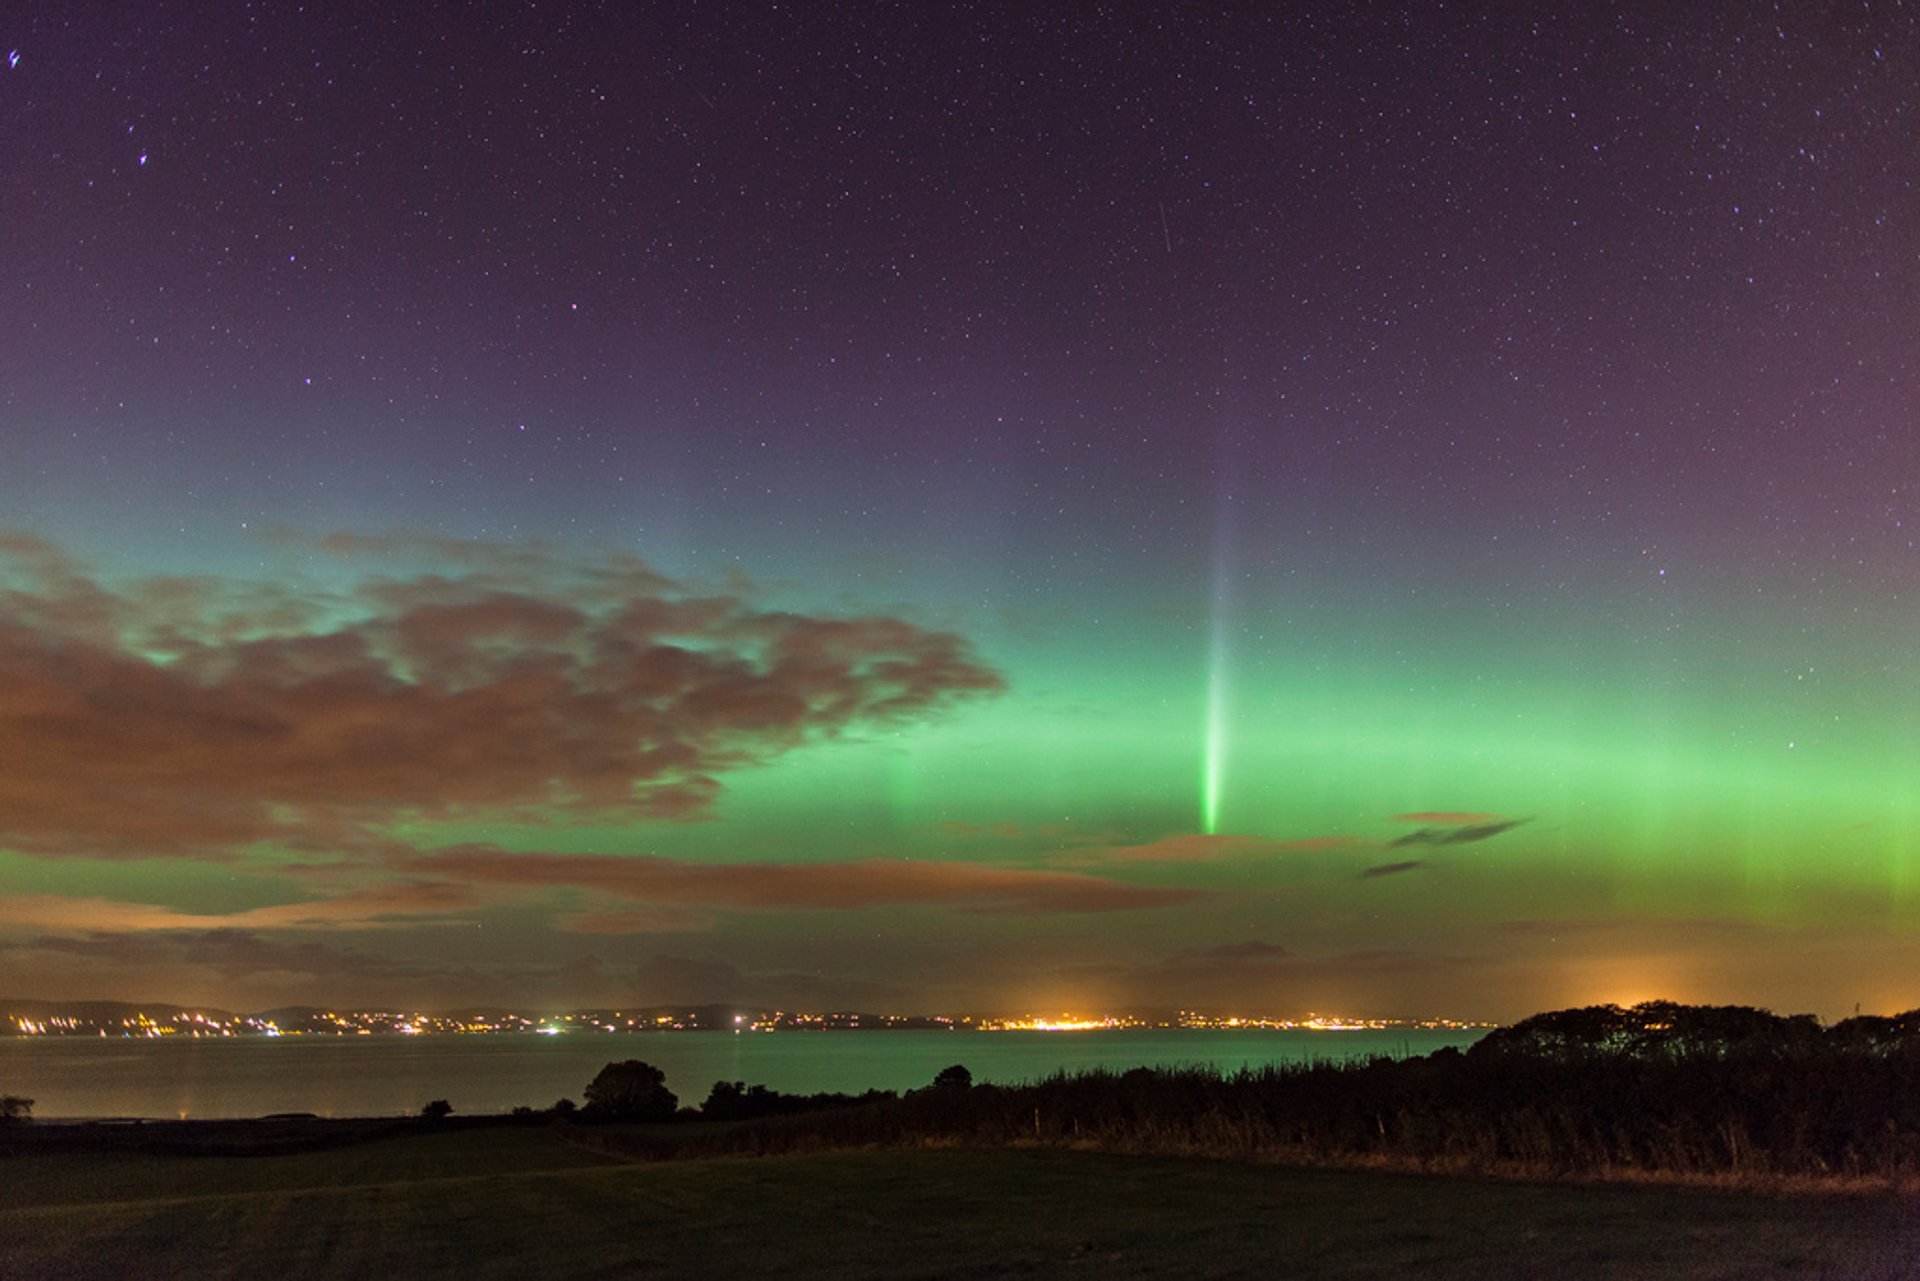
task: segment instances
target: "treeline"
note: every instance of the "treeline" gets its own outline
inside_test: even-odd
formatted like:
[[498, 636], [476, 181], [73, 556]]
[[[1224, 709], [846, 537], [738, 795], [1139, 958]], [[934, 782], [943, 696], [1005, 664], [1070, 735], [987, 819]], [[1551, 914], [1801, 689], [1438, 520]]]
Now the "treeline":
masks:
[[1073, 1144], [1123, 1151], [1189, 1153], [1541, 1176], [1631, 1174], [1765, 1178], [1846, 1178], [1907, 1183], [1920, 1179], [1920, 1013], [1850, 1019], [1828, 1028], [1808, 1016], [1782, 1017], [1758, 1009], [1650, 1003], [1628, 1009], [1602, 1006], [1543, 1014], [1490, 1034], [1466, 1052], [1446, 1048], [1421, 1058], [1272, 1066], [1230, 1073], [1191, 1068], [1065, 1073], [1020, 1086], [973, 1085], [962, 1067], [948, 1069], [934, 1085], [899, 1096], [824, 1096], [822, 1108], [757, 1087], [719, 1084], [702, 1109], [680, 1109], [680, 1118], [733, 1123], [613, 1129], [594, 1140], [636, 1156], [765, 1153], [835, 1147], [963, 1142]]
[[894, 1091], [871, 1090], [855, 1096], [842, 1093], [784, 1094], [761, 1084], [715, 1081], [705, 1102], [696, 1109], [680, 1107], [661, 1070], [641, 1060], [628, 1060], [605, 1065], [584, 1091], [585, 1106], [564, 1097], [545, 1110], [517, 1106], [509, 1116], [522, 1122], [550, 1118], [591, 1125], [618, 1122], [660, 1123], [674, 1121], [741, 1122], [898, 1101]]

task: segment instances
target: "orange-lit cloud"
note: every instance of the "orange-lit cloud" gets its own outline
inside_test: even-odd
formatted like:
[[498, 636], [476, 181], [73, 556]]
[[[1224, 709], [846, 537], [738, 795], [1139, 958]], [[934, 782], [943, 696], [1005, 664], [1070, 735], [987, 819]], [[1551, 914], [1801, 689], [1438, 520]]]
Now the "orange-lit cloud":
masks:
[[672, 933], [710, 929], [713, 922], [710, 915], [682, 907], [662, 906], [658, 907], [627, 907], [603, 910], [586, 910], [564, 913], [554, 918], [553, 925], [564, 932], [591, 935], [618, 935]]
[[1060, 851], [1049, 860], [1062, 866], [1089, 867], [1135, 864], [1180, 864], [1211, 863], [1345, 849], [1356, 844], [1355, 837], [1340, 835], [1279, 839], [1248, 835], [1220, 835], [1180, 834], [1137, 845], [1109, 845]]
[[1204, 892], [1187, 888], [1138, 886], [1076, 872], [1040, 871], [957, 862], [875, 859], [805, 863], [751, 862], [713, 865], [656, 857], [505, 852], [488, 846], [448, 847], [407, 860], [411, 872], [471, 883], [525, 886], [562, 886], [597, 890], [647, 904], [734, 910], [857, 909], [905, 905], [938, 905], [969, 910], [1020, 913], [1088, 913], [1161, 907], [1198, 900]]
[[0, 926], [95, 933], [222, 929], [367, 929], [406, 924], [449, 922], [467, 918], [483, 901], [481, 896], [462, 886], [446, 882], [406, 881], [331, 897], [218, 914], [184, 912], [163, 906], [93, 897], [50, 895], [8, 895], [0, 898]]
[[[301, 598], [281, 588], [210, 580], [157, 580], [109, 590], [48, 544], [17, 535], [0, 539], [0, 795], [0, 848], [38, 856], [234, 858], [252, 844], [328, 853], [371, 842], [392, 821], [482, 816], [510, 820], [688, 818], [704, 815], [726, 773], [858, 727], [914, 720], [1002, 686], [959, 637], [884, 617], [828, 618], [758, 610], [735, 598], [692, 596], [631, 559], [568, 567], [534, 551], [426, 543], [461, 572], [374, 579], [345, 596]], [[390, 550], [382, 541], [340, 536], [327, 542], [355, 554]]]
[[[550, 911], [549, 924], [565, 934], [594, 935], [681, 933], [713, 929], [718, 911], [843, 910], [909, 906], [1010, 914], [1074, 914], [1162, 908], [1206, 897], [1200, 890], [1137, 886], [1081, 873], [1031, 870], [964, 863], [894, 860], [707, 865], [656, 857], [508, 853], [490, 846], [454, 846], [419, 855], [403, 846], [388, 845], [383, 854], [402, 879], [342, 893], [224, 913], [192, 912], [155, 904], [86, 896], [30, 894], [0, 897], [0, 929], [103, 938], [122, 935], [219, 931], [353, 931], [476, 923], [480, 912], [512, 902], [527, 890], [586, 891], [612, 899]], [[327, 879], [369, 872], [364, 866], [328, 868]]]

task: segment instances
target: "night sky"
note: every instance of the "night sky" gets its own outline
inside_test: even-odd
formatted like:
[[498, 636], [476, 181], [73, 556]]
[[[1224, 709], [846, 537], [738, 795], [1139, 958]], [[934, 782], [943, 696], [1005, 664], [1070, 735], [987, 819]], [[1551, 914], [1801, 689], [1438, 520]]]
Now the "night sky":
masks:
[[1147, 1009], [1510, 1017], [1568, 1004], [1667, 997], [1839, 1014], [1920, 1006], [1920, 158], [1920, 14], [1898, 3], [1500, 6], [745, 4], [142, 4], [18, 4], [0, 23], [0, 470], [0, 995], [220, 1002], [581, 1005], [724, 1000], [917, 1012]]

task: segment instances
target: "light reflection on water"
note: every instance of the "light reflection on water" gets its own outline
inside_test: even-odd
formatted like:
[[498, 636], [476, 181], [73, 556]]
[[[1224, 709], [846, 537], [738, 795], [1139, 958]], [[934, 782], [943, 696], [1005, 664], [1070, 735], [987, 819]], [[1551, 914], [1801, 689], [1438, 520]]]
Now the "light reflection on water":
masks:
[[37, 1118], [129, 1116], [216, 1118], [299, 1111], [336, 1117], [411, 1114], [431, 1099], [446, 1098], [461, 1113], [499, 1112], [523, 1104], [542, 1108], [562, 1097], [578, 1098], [601, 1064], [634, 1057], [659, 1065], [683, 1104], [700, 1104], [715, 1080], [742, 1080], [789, 1092], [896, 1090], [925, 1086], [942, 1067], [962, 1062], [977, 1080], [1006, 1083], [1039, 1078], [1060, 1069], [1211, 1064], [1226, 1071], [1272, 1063], [1428, 1052], [1445, 1045], [1468, 1046], [1481, 1032], [1395, 1030], [1350, 1032], [1137, 1030], [1061, 1033], [931, 1031], [613, 1034], [166, 1040], [35, 1037], [0, 1037], [0, 1092], [34, 1098]]

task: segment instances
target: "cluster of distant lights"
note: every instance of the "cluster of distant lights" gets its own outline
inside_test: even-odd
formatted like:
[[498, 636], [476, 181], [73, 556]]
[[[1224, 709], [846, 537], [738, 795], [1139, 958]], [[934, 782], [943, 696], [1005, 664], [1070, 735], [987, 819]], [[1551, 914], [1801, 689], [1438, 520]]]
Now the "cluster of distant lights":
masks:
[[1174, 1026], [1201, 1029], [1252, 1029], [1330, 1031], [1434, 1030], [1455, 1031], [1492, 1029], [1502, 1026], [1496, 1022], [1438, 1017], [1403, 1019], [1377, 1018], [1355, 1018], [1309, 1012], [1303, 1019], [1279, 1019], [1262, 1017], [1214, 1016], [1183, 1010]]
[[1378, 1018], [1354, 1018], [1311, 1013], [1299, 1019], [1252, 1016], [1222, 1016], [1182, 1010], [1173, 1020], [1151, 1020], [1128, 1016], [1062, 1014], [1058, 1016], [976, 1020], [971, 1025], [977, 1030], [992, 1031], [1058, 1032], [1179, 1029], [1184, 1030], [1268, 1030], [1325, 1032], [1412, 1030], [1466, 1030], [1496, 1028], [1496, 1023], [1445, 1018], [1396, 1019]]
[[380, 1011], [324, 1012], [314, 1014], [301, 1026], [283, 1026], [271, 1020], [245, 1016], [222, 1017], [187, 1011], [156, 1019], [141, 1013], [122, 1018], [90, 1019], [64, 1016], [12, 1017], [10, 1031], [19, 1036], [90, 1036], [152, 1039], [251, 1036], [499, 1035], [528, 1034], [554, 1036], [572, 1032], [627, 1033], [730, 1030], [736, 1033], [867, 1030], [966, 1030], [984, 1032], [1085, 1032], [1170, 1029], [1218, 1031], [1257, 1030], [1324, 1032], [1415, 1030], [1463, 1031], [1497, 1027], [1494, 1023], [1446, 1018], [1395, 1019], [1357, 1018], [1311, 1013], [1300, 1019], [1212, 1015], [1183, 1010], [1173, 1019], [1148, 1020], [1129, 1015], [1060, 1014], [1053, 1016], [992, 1017], [773, 1012], [734, 1015], [730, 1024], [703, 1022], [695, 1016], [666, 1014], [580, 1013], [538, 1018], [512, 1014], [481, 1018]]
[[200, 1013], [181, 1012], [158, 1020], [139, 1013], [125, 1018], [94, 1020], [63, 1016], [52, 1016], [36, 1020], [17, 1015], [11, 1020], [15, 1034], [25, 1036], [91, 1036], [136, 1039], [182, 1038], [187, 1039], [212, 1039], [259, 1035], [276, 1036], [283, 1034], [272, 1021], [248, 1017], [221, 1018]]
[[15, 1016], [0, 1025], [0, 1032], [23, 1036], [90, 1036], [158, 1039], [162, 1037], [285, 1036], [559, 1035], [570, 1032], [628, 1033], [727, 1030], [765, 1033], [777, 1030], [846, 1030], [965, 1026], [970, 1020], [848, 1013], [775, 1013], [735, 1016], [730, 1024], [705, 1023], [695, 1016], [593, 1012], [540, 1017], [510, 1014], [487, 1017], [465, 1017], [384, 1011], [319, 1011], [297, 1026], [254, 1017], [228, 1017], [186, 1011], [158, 1019], [140, 1013], [124, 1018], [91, 1019], [65, 1016], [38, 1018]]

